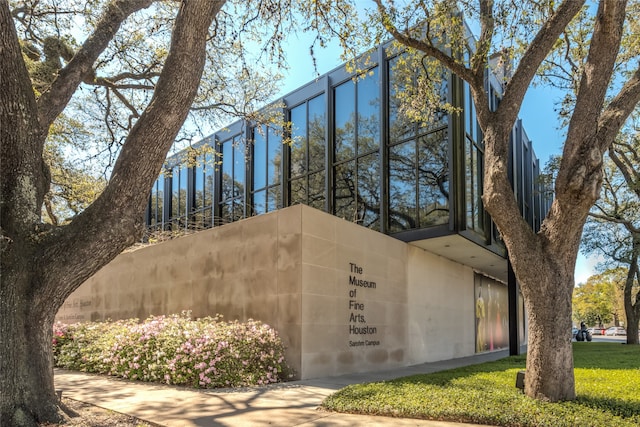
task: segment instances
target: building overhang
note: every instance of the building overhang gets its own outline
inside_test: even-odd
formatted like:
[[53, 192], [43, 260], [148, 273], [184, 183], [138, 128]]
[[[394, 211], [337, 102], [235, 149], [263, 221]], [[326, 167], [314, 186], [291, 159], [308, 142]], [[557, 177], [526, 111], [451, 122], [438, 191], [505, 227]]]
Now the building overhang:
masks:
[[504, 282], [508, 283], [508, 266], [507, 259], [480, 245], [458, 234], [452, 234], [443, 236], [411, 241], [407, 243], [448, 259], [468, 266], [482, 273]]

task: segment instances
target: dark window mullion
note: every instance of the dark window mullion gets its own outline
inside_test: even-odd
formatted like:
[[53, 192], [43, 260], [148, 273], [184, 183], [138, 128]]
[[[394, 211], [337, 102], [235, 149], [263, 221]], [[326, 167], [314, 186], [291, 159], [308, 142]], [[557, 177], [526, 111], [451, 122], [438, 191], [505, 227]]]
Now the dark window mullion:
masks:
[[421, 209], [420, 202], [420, 172], [419, 168], [420, 156], [420, 137], [416, 136], [414, 143], [414, 151], [415, 153], [414, 158], [415, 194], [415, 216], [416, 228], [421, 228], [421, 217], [420, 213]]

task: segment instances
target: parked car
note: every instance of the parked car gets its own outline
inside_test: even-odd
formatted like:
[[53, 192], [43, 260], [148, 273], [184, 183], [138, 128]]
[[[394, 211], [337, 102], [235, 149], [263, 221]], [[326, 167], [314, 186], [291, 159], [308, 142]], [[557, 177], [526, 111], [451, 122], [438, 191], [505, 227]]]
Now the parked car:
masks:
[[624, 328], [620, 327], [613, 326], [606, 329], [605, 334], [607, 336], [626, 336], [626, 331]]
[[592, 335], [604, 335], [605, 329], [603, 328], [597, 327], [588, 328]]

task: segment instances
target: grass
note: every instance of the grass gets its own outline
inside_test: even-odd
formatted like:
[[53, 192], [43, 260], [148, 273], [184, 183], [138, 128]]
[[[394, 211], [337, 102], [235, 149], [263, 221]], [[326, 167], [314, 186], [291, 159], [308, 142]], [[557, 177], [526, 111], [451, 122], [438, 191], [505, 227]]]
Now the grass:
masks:
[[516, 373], [525, 367], [525, 356], [514, 356], [497, 361], [429, 374], [410, 376], [389, 381], [349, 386], [328, 397], [321, 405], [326, 409], [339, 412], [485, 424], [497, 426], [536, 427], [591, 426], [640, 426], [640, 346], [630, 346], [617, 343], [593, 343], [574, 343], [574, 362], [577, 399], [571, 402], [553, 403], [542, 402], [525, 397], [521, 391], [515, 388]]

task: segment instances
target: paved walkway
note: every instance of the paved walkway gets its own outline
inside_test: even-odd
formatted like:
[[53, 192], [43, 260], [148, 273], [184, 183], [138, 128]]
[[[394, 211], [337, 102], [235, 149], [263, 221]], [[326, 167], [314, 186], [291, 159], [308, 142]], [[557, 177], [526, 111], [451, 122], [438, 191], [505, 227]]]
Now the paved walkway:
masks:
[[509, 353], [500, 351], [492, 353], [383, 371], [297, 381], [262, 387], [204, 391], [171, 386], [121, 380], [115, 378], [62, 370], [55, 370], [55, 388], [62, 390], [63, 396], [129, 415], [159, 426], [173, 427], [262, 426], [302, 426], [306, 427], [343, 426], [412, 426], [451, 427], [472, 426], [468, 424], [333, 413], [319, 410], [318, 407], [326, 396], [349, 384], [386, 380], [416, 374], [434, 372], [506, 357]]

